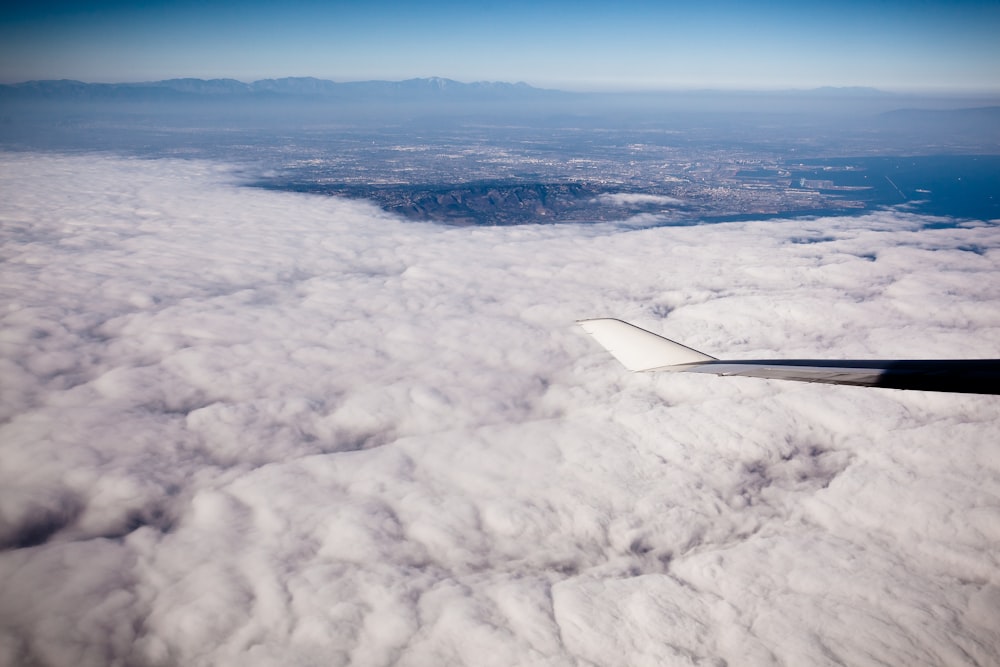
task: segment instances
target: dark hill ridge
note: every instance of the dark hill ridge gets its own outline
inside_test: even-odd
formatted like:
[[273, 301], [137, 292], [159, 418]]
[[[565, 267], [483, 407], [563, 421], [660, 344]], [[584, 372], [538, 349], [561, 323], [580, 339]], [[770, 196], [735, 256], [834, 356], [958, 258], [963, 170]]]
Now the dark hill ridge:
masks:
[[402, 185], [344, 185], [313, 183], [258, 183], [262, 187], [365, 199], [377, 202], [385, 210], [397, 213], [411, 219], [459, 225], [509, 225], [572, 222], [594, 222], [604, 220], [619, 220], [640, 212], [658, 213], [662, 207], [652, 203], [639, 203], [628, 206], [602, 201], [599, 196], [608, 192], [608, 187], [588, 182], [530, 182], [485, 181], [473, 183], [434, 186]]

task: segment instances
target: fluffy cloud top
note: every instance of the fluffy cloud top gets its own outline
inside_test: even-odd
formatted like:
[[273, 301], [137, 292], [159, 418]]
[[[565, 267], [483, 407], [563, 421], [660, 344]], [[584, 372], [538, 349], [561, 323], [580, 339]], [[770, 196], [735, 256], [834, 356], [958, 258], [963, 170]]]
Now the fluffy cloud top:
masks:
[[399, 221], [364, 203], [241, 188], [227, 169], [203, 163], [6, 154], [0, 162], [2, 259], [0, 359], [0, 665], [763, 664], [992, 664], [1000, 661], [1000, 471], [998, 398], [706, 377], [627, 374], [572, 323], [582, 317], [615, 315], [710, 353], [736, 357], [995, 357], [1000, 346], [1000, 238], [991, 224], [925, 230], [923, 218], [894, 211], [859, 217], [630, 230], [612, 225], [460, 229]]
[[642, 205], [659, 205], [666, 206], [682, 204], [682, 200], [670, 196], [636, 193], [609, 193], [600, 195], [597, 199], [604, 203], [619, 206]]

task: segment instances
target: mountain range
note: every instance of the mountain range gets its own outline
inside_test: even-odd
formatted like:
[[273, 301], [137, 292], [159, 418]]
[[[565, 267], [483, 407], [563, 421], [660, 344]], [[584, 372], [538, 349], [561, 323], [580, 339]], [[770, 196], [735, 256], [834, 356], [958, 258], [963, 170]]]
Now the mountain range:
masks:
[[893, 97], [891, 93], [868, 87], [824, 87], [802, 90], [744, 91], [700, 90], [639, 93], [574, 93], [534, 87], [523, 82], [516, 83], [483, 81], [467, 83], [440, 77], [415, 78], [399, 81], [380, 80], [339, 82], [312, 77], [287, 77], [274, 79], [262, 79], [248, 83], [229, 78], [212, 79], [178, 78], [146, 82], [122, 83], [91, 83], [66, 79], [29, 81], [11, 84], [0, 84], [0, 98], [40, 99], [62, 97], [85, 99], [170, 98], [189, 99], [200, 97], [258, 96], [267, 97], [362, 98], [508, 98], [611, 95], [723, 95], [740, 97], [762, 95], [822, 97]]
[[73, 80], [46, 80], [0, 85], [0, 99], [33, 99], [38, 100], [62, 98], [99, 101], [158, 100], [191, 100], [201, 98], [281, 98], [285, 97], [331, 99], [397, 100], [440, 99], [517, 99], [566, 95], [558, 91], [536, 88], [524, 83], [484, 82], [465, 83], [439, 77], [419, 78], [400, 81], [373, 81], [339, 82], [310, 77], [288, 77], [276, 79], [265, 79], [247, 83], [233, 79], [180, 78], [149, 82], [127, 83], [89, 83]]
[[[564, 113], [576, 118], [583, 114], [644, 114], [652, 118], [663, 112], [701, 113], [706, 111], [784, 113], [858, 113], [877, 114], [905, 109], [926, 110], [984, 109], [972, 114], [977, 121], [995, 122], [997, 97], [979, 99], [895, 93], [867, 87], [825, 87], [795, 90], [681, 90], [669, 91], [571, 92], [535, 87], [523, 82], [514, 83], [482, 81], [467, 83], [439, 77], [417, 78], [398, 81], [379, 80], [340, 82], [311, 77], [288, 77], [245, 82], [228, 78], [213, 79], [179, 78], [137, 83], [91, 83], [66, 79], [0, 84], [0, 110], [6, 117], [14, 113], [63, 113], [101, 109], [102, 113], [143, 109], [179, 110], [189, 108], [222, 112], [236, 108], [264, 110], [281, 107], [301, 110], [337, 108], [364, 118], [367, 114], [421, 109], [428, 113]], [[938, 114], [932, 120], [936, 123], [947, 121]]]

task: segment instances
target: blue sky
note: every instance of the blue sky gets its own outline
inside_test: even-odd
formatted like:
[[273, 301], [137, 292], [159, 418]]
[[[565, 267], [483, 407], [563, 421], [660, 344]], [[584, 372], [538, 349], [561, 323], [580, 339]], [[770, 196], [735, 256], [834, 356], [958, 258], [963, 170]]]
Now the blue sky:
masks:
[[27, 7], [0, 10], [0, 82], [55, 78], [112, 82], [184, 77], [254, 79], [288, 76], [313, 76], [341, 81], [441, 76], [464, 81], [485, 80], [525, 81], [533, 85], [578, 90], [704, 88], [771, 88], [862, 85], [887, 89], [945, 91], [1000, 90], [1000, 1], [772, 2], [768, 3], [627, 1], [616, 4], [589, 1], [397, 2], [378, 0], [361, 3], [327, 2], [102, 2], [59, 3], [43, 1]]

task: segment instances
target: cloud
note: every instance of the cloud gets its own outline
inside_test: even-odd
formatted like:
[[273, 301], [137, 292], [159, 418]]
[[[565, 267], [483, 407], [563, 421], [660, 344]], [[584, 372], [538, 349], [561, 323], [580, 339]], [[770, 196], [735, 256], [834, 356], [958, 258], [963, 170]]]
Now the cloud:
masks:
[[992, 663], [1000, 657], [997, 511], [996, 398], [734, 379], [627, 374], [572, 322], [609, 314], [664, 333], [711, 354], [739, 356], [995, 357], [1000, 346], [1000, 245], [992, 225], [925, 229], [926, 219], [893, 210], [866, 216], [627, 230], [612, 225], [458, 229], [401, 221], [365, 203], [241, 188], [233, 172], [210, 163], [7, 154], [0, 161], [3, 266], [0, 461], [0, 664], [485, 664], [661, 664]]
[[667, 196], [637, 193], [610, 193], [600, 195], [597, 199], [603, 203], [618, 206], [633, 206], [640, 205], [671, 206], [683, 204], [682, 200], [672, 197]]

